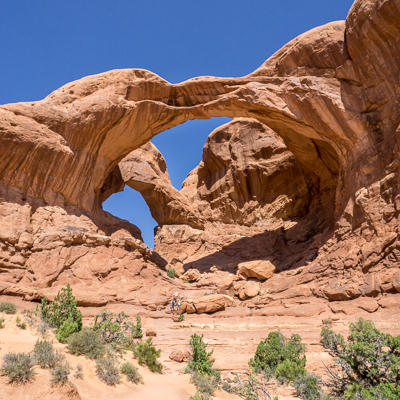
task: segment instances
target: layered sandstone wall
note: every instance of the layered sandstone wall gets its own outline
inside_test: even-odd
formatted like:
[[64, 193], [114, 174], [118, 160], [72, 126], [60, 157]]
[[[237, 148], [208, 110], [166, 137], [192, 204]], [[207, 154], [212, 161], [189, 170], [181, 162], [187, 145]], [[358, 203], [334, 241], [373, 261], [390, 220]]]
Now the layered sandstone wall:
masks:
[[[261, 284], [252, 304], [262, 308], [280, 296], [291, 298], [317, 296], [333, 301], [398, 291], [399, 245], [397, 228], [399, 213], [399, 92], [397, 88], [400, 74], [400, 0], [356, 0], [345, 21], [331, 23], [314, 29], [291, 41], [254, 72], [242, 78], [199, 77], [174, 85], [146, 70], [118, 70], [92, 76], [67, 84], [40, 101], [0, 106], [0, 216], [1, 228], [0, 289], [3, 293], [24, 294], [28, 299], [37, 298], [68, 282], [81, 289], [82, 300], [91, 289], [94, 298], [132, 302], [157, 308], [164, 306], [174, 288], [201, 292], [203, 287], [219, 287], [237, 294], [246, 291], [233, 283], [244, 278], [233, 274], [242, 261], [269, 261], [276, 269], [276, 275]], [[147, 143], [158, 133], [191, 119], [226, 116], [239, 119], [213, 133], [206, 145], [202, 164], [191, 174], [180, 192], [172, 188], [158, 151]], [[145, 249], [138, 228], [104, 213], [100, 205], [107, 197], [123, 188], [125, 183], [142, 192], [160, 226], [156, 238], [159, 253]], [[204, 273], [221, 267], [227, 270], [205, 274], [194, 286], [165, 278], [165, 262], [192, 263]], [[155, 174], [139, 173], [130, 167], [133, 162]], [[148, 292], [149, 287], [157, 287], [158, 304]], [[107, 281], [114, 289], [106, 295]]]

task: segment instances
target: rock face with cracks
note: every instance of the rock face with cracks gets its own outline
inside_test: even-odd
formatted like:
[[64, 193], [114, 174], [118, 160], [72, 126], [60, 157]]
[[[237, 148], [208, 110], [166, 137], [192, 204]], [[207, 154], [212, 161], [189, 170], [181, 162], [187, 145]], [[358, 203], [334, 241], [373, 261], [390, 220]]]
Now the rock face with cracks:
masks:
[[[173, 259], [199, 270], [202, 277], [195, 284], [198, 289], [205, 282], [219, 290], [237, 291], [225, 282], [234, 278], [239, 263], [258, 260], [271, 262], [276, 274], [261, 284], [259, 293], [250, 299], [254, 307], [263, 308], [280, 299], [319, 297], [334, 302], [400, 291], [398, 218], [400, 210], [399, 147], [399, 126], [400, 120], [398, 83], [400, 72], [400, 0], [355, 0], [346, 21], [334, 22], [314, 29], [291, 41], [251, 74], [240, 78], [199, 77], [179, 84], [171, 84], [151, 72], [143, 70], [117, 70], [87, 77], [63, 86], [41, 101], [0, 106], [0, 236], [0, 293], [19, 295], [31, 300], [56, 293], [59, 286], [71, 283], [82, 305], [105, 304], [111, 300], [136, 304], [156, 310], [165, 307], [171, 294], [178, 290], [189, 295], [194, 286], [167, 277], [164, 268]], [[229, 116], [235, 120], [211, 133], [204, 148], [202, 162], [188, 177], [180, 191], [172, 188], [162, 156], [148, 141], [159, 133], [190, 119]], [[126, 183], [141, 192], [158, 223], [155, 252], [142, 243], [139, 229], [102, 211], [101, 204], [106, 198], [122, 189]], [[211, 267], [224, 270], [227, 275], [223, 280]]]

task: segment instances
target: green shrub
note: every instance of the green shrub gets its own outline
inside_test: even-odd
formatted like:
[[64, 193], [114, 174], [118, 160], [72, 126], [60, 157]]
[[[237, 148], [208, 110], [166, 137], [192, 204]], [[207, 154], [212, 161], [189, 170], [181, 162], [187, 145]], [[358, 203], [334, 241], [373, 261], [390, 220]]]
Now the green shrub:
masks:
[[68, 348], [71, 354], [78, 355], [84, 355], [91, 359], [97, 359], [103, 356], [105, 353], [106, 348], [103, 340], [99, 333], [93, 331], [93, 330], [87, 328], [82, 330], [71, 335], [68, 339]]
[[300, 374], [294, 381], [293, 385], [297, 393], [302, 399], [307, 400], [320, 400], [322, 391], [321, 390], [320, 379], [316, 375], [307, 373], [305, 374]]
[[191, 373], [194, 372], [198, 372], [202, 374], [213, 375], [214, 371], [212, 367], [213, 362], [210, 358], [213, 353], [213, 350], [207, 353], [206, 349], [208, 345], [203, 340], [204, 335], [203, 334], [200, 336], [196, 334], [192, 334], [191, 338], [189, 343], [192, 351], [189, 360], [189, 362], [186, 367], [186, 371]]
[[173, 279], [177, 277], [177, 274], [174, 268], [173, 267], [169, 267], [167, 270], [167, 276]]
[[117, 350], [121, 350], [132, 346], [135, 338], [141, 338], [143, 334], [141, 327], [141, 319], [138, 315], [136, 318], [136, 324], [131, 321], [123, 311], [117, 315], [104, 309], [101, 313], [95, 315], [95, 322], [92, 328], [94, 331], [99, 333], [103, 339], [105, 343], [110, 344]]
[[78, 323], [74, 321], [70, 316], [60, 327], [57, 332], [57, 340], [58, 340], [63, 343], [66, 343], [68, 338], [69, 337], [74, 333], [80, 331]]
[[54, 384], [59, 384], [63, 385], [68, 382], [68, 377], [70, 372], [70, 368], [69, 364], [65, 361], [58, 363], [54, 368], [50, 370], [51, 378], [51, 383]]
[[121, 373], [127, 376], [128, 381], [132, 382], [136, 384], [141, 383], [143, 383], [143, 379], [137, 368], [133, 364], [129, 362], [125, 362], [121, 367]]
[[120, 376], [119, 371], [118, 364], [116, 359], [112, 357], [108, 357], [106, 358], [98, 359], [96, 362], [96, 373], [98, 377], [108, 385], [114, 386], [120, 382]]
[[6, 314], [16, 314], [17, 310], [17, 308], [15, 304], [11, 302], [0, 302], [0, 312], [4, 312]]
[[217, 380], [213, 375], [209, 375], [200, 373], [201, 372], [194, 371], [191, 375], [191, 382], [195, 384], [201, 394], [207, 395], [212, 397], [218, 385]]
[[59, 351], [54, 348], [53, 344], [45, 340], [41, 341], [40, 339], [36, 341], [32, 354], [35, 361], [41, 368], [46, 369], [54, 369], [57, 365], [63, 361], [65, 357]]
[[2, 314], [0, 314], [0, 329], [3, 329], [4, 327], [4, 315]]
[[400, 387], [399, 385], [395, 386], [392, 384], [384, 383], [380, 383], [378, 386], [370, 388], [369, 392], [373, 397], [373, 399], [393, 400], [397, 400], [400, 399]]
[[184, 314], [180, 314], [178, 318], [179, 323], [180, 322], [184, 321]]
[[34, 373], [33, 366], [34, 368], [34, 361], [29, 353], [15, 353], [11, 352], [6, 354], [3, 358], [3, 362], [0, 370], [3, 374], [8, 376], [10, 383], [15, 382], [25, 383], [31, 379]]
[[133, 324], [132, 329], [132, 337], [136, 339], [138, 339], [142, 338], [143, 334], [141, 323], [141, 318], [140, 316], [136, 316], [135, 319], [136, 320], [136, 324]]
[[250, 360], [249, 364], [256, 372], [267, 371], [275, 371], [279, 364], [286, 360], [294, 363], [304, 368], [306, 363], [306, 357], [305, 355], [306, 349], [305, 345], [301, 342], [301, 338], [299, 335], [295, 334], [291, 336], [290, 340], [287, 340], [280, 332], [276, 331], [274, 332], [270, 332], [267, 338], [259, 343], [254, 357]]
[[324, 326], [321, 331], [320, 339], [320, 343], [327, 349], [333, 352], [337, 352], [342, 350], [344, 345], [344, 339], [342, 335], [338, 334], [336, 334], [332, 329], [331, 331], [330, 327]]
[[388, 334], [381, 333], [371, 321], [360, 318], [357, 322], [349, 324], [350, 334], [347, 340], [331, 330], [321, 330], [321, 342], [331, 353], [335, 357], [334, 362], [335, 371], [327, 370], [330, 378], [326, 383], [334, 396], [344, 396], [349, 399], [356, 398], [387, 399], [395, 398], [400, 391], [400, 336], [393, 337]]
[[137, 342], [134, 351], [135, 357], [137, 357], [139, 365], [147, 365], [152, 372], [156, 372], [160, 373], [162, 370], [162, 364], [157, 361], [157, 358], [160, 357], [161, 350], [157, 350], [152, 343], [152, 338], [150, 337], [144, 342]]
[[[43, 298], [40, 307], [40, 311], [42, 319], [58, 330], [68, 319], [72, 320], [72, 323], [76, 323], [78, 331], [82, 329], [82, 314], [77, 308], [77, 302], [74, 297], [69, 283], [66, 288], [62, 288], [58, 293], [51, 304], [48, 304], [46, 296]], [[63, 338], [66, 339], [65, 337], [66, 327], [64, 329]]]
[[306, 375], [306, 369], [293, 361], [285, 360], [280, 364], [276, 368], [275, 376], [279, 382], [284, 383], [288, 383], [292, 382], [297, 378], [302, 375]]

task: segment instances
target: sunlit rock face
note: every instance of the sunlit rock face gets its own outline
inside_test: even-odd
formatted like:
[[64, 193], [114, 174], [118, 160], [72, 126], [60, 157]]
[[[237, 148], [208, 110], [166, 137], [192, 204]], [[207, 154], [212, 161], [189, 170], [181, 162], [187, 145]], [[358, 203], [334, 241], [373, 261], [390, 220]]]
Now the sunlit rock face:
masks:
[[[399, 289], [399, 243], [397, 235], [399, 208], [399, 83], [400, 0], [356, 0], [345, 21], [335, 22], [316, 28], [291, 41], [251, 74], [240, 78], [198, 77], [179, 84], [171, 84], [149, 71], [133, 69], [111, 71], [69, 83], [40, 101], [0, 106], [0, 291], [33, 299], [55, 291], [58, 286], [70, 281], [85, 304], [115, 300], [160, 308], [174, 289], [183, 283], [165, 278], [164, 266], [174, 260], [205, 272], [214, 266], [230, 274], [236, 272], [238, 263], [249, 261], [269, 261], [275, 266], [275, 275], [262, 283], [252, 303], [263, 308], [277, 292], [289, 297], [316, 296], [334, 301], [394, 292]], [[188, 177], [180, 191], [172, 189], [162, 157], [149, 142], [158, 133], [191, 119], [230, 116], [234, 121], [213, 131], [204, 148], [202, 162]], [[123, 189], [126, 183], [142, 193], [159, 225], [156, 234], [156, 251], [149, 250], [142, 243], [139, 229], [104, 212], [100, 204], [110, 195]], [[209, 283], [218, 286], [219, 279], [210, 279]], [[206, 275], [197, 284], [208, 282]]]

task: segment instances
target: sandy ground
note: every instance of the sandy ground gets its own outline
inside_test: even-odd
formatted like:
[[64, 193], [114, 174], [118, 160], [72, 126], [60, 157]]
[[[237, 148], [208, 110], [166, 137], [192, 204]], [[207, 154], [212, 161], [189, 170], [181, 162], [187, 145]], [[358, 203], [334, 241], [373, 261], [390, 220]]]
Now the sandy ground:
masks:
[[[299, 333], [307, 347], [307, 369], [322, 376], [326, 375], [324, 365], [330, 364], [331, 357], [318, 342], [323, 319], [332, 318], [334, 330], [347, 336], [349, 323], [361, 316], [367, 319], [372, 319], [379, 330], [394, 335], [400, 335], [400, 310], [388, 310], [371, 314], [367, 312], [361, 312], [356, 315], [334, 314], [328, 309], [316, 317], [271, 317], [241, 316], [238, 308], [231, 309], [211, 315], [186, 314], [183, 322], [177, 323], [165, 312], [149, 312], [141, 308], [124, 304], [110, 304], [107, 308], [115, 312], [126, 311], [129, 316], [141, 315], [144, 332], [150, 328], [158, 332], [152, 343], [162, 350], [160, 360], [164, 366], [164, 374], [153, 374], [146, 368], [138, 366], [146, 384], [135, 385], [124, 380], [115, 387], [109, 387], [96, 377], [95, 370], [95, 362], [70, 355], [65, 345], [59, 343], [50, 335], [56, 346], [63, 350], [73, 368], [79, 363], [83, 365], [84, 380], [70, 378], [72, 386], [58, 387], [51, 387], [49, 372], [36, 368], [36, 375], [32, 382], [21, 386], [9, 385], [5, 377], [0, 377], [0, 399], [32, 400], [85, 399], [83, 400], [127, 399], [160, 400], [160, 394], [166, 400], [188, 400], [196, 391], [195, 385], [191, 384], [189, 375], [182, 373], [186, 363], [178, 363], [170, 360], [169, 355], [174, 350], [189, 350], [189, 340], [192, 333], [204, 334], [204, 339], [214, 351], [213, 355], [216, 360], [214, 366], [226, 374], [232, 371], [242, 371], [246, 369], [249, 360], [254, 354], [258, 344], [262, 340], [272, 331], [279, 330], [287, 337], [294, 333]], [[15, 326], [15, 316], [6, 316], [6, 328], [0, 330], [0, 358], [9, 351], [31, 351], [39, 336], [35, 329], [29, 327], [24, 331]], [[270, 394], [274, 396], [278, 395], [280, 400], [298, 400], [292, 387], [270, 386]], [[0, 301], [14, 301], [21, 311], [26, 308], [31, 310], [36, 307], [36, 303], [23, 302], [21, 298], [0, 296]], [[85, 327], [93, 321], [93, 315], [102, 309], [82, 308]], [[216, 400], [238, 399], [238, 397], [219, 390], [215, 395]], [[127, 353], [125, 358], [137, 365], [131, 354]]]
[[[124, 360], [129, 360], [139, 368], [144, 380], [144, 384], [134, 384], [122, 379], [121, 383], [113, 387], [108, 386], [95, 375], [95, 362], [87, 359], [82, 356], [77, 357], [69, 354], [66, 346], [57, 342], [52, 332], [46, 338], [53, 341], [55, 346], [64, 352], [70, 365], [74, 368], [80, 363], [83, 367], [84, 379], [76, 379], [70, 374], [70, 385], [51, 387], [49, 371], [35, 367], [35, 375], [31, 382], [26, 384], [10, 385], [6, 377], [0, 377], [0, 400], [37, 400], [58, 399], [107, 400], [111, 399], [122, 400], [135, 399], [142, 400], [159, 400], [161, 395], [163, 399], [188, 400], [196, 391], [195, 386], [189, 382], [191, 377], [187, 374], [177, 374], [167, 370], [165, 374], [154, 374], [146, 368], [138, 365], [129, 352], [124, 356]], [[29, 352], [33, 349], [35, 342], [41, 337], [36, 333], [36, 328], [28, 326], [26, 330], [22, 330], [16, 326], [16, 315], [4, 315], [5, 328], [0, 329], [0, 358], [10, 351], [19, 352]], [[238, 399], [239, 398], [219, 390], [216, 394], [215, 399], [220, 400]], [[24, 319], [23, 314], [20, 319]]]

